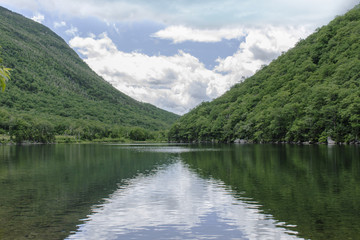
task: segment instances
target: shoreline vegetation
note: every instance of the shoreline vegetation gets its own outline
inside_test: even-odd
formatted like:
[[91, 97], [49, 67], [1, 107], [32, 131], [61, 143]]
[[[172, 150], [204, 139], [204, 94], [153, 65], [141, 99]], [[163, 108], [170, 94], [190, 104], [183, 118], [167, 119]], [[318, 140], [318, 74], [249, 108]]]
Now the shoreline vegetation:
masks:
[[15, 126], [9, 127], [6, 132], [5, 130], [0, 128], [0, 145], [7, 144], [13, 145], [14, 144], [20, 145], [37, 144], [75, 143], [127, 143], [138, 142], [155, 143], [168, 142], [167, 134], [167, 130], [151, 131], [138, 127], [119, 127], [115, 129], [111, 129], [101, 128], [102, 131], [88, 128], [82, 129], [77, 129], [73, 131], [73, 134], [57, 134], [54, 128], [52, 127], [41, 125], [28, 125], [27, 127], [21, 126], [23, 127]]
[[102, 138], [90, 140], [82, 139], [77, 139], [76, 136], [56, 136], [54, 142], [42, 142], [28, 141], [16, 142], [10, 139], [10, 136], [6, 135], [0, 135], [0, 146], [3, 145], [35, 145], [40, 144], [38, 145], [53, 144], [79, 144], [100, 143], [122, 143], [126, 144], [135, 143], [143, 143], [147, 144], [156, 143], [168, 143], [168, 141], [160, 140], [150, 140], [138, 141], [129, 139], [121, 138]]
[[280, 141], [264, 141], [258, 142], [250, 140], [240, 139], [236, 139], [235, 141], [231, 141], [223, 142], [215, 140], [209, 141], [180, 141], [178, 142], [174, 141], [170, 141], [168, 137], [165, 136], [164, 132], [159, 133], [152, 133], [158, 135], [153, 135], [149, 138], [143, 139], [136, 139], [129, 137], [121, 137], [113, 138], [109, 137], [88, 139], [83, 139], [73, 135], [55, 135], [53, 141], [46, 142], [26, 140], [18, 141], [18, 142], [11, 136], [7, 134], [0, 134], [0, 145], [25, 145], [48, 144], [79, 144], [102, 143], [113, 143], [136, 144], [146, 144], [161, 143], [184, 144], [283, 144], [306, 145], [360, 145], [360, 141], [342, 142], [335, 142], [329, 137], [326, 142], [314, 142], [310, 141], [298, 142], [290, 141], [292, 142]]
[[237, 139], [234, 141], [226, 141], [224, 142], [215, 140], [209, 141], [191, 141], [193, 142], [181, 141], [178, 142], [174, 141], [168, 141], [168, 143], [181, 143], [196, 144], [200, 144], [204, 143], [205, 144], [210, 143], [215, 144], [219, 143], [228, 144], [286, 144], [307, 145], [360, 145], [360, 141], [340, 142], [335, 142], [330, 138], [325, 142], [321, 142], [305, 141], [301, 142], [301, 141], [296, 142], [292, 141], [261, 141], [259, 142], [251, 140]]

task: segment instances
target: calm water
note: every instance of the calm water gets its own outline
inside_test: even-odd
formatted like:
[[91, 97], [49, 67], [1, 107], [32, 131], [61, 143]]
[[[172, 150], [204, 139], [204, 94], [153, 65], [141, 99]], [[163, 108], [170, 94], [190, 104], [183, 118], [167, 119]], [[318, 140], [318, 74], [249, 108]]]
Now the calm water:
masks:
[[0, 146], [0, 239], [360, 239], [360, 148], [355, 146], [240, 145], [98, 145], [87, 145]]

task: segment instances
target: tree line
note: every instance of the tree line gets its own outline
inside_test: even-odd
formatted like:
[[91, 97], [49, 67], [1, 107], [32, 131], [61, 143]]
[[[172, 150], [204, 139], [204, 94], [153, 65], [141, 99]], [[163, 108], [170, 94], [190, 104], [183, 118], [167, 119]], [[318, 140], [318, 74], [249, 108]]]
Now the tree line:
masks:
[[66, 118], [55, 118], [52, 116], [48, 116], [47, 121], [45, 116], [36, 117], [28, 114], [11, 113], [4, 109], [0, 109], [0, 135], [6, 135], [10, 137], [9, 141], [17, 143], [29, 142], [48, 143], [54, 143], [58, 141], [65, 142], [94, 141], [118, 141], [122, 142], [129, 141], [167, 141], [167, 131], [165, 130], [152, 131], [144, 128], [131, 126], [122, 126], [107, 124], [100, 122], [82, 120], [78, 120]]

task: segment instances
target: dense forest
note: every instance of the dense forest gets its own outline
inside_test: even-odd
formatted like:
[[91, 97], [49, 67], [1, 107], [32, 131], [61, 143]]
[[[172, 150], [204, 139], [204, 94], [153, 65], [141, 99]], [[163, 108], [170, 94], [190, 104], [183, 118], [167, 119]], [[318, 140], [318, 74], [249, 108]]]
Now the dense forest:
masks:
[[67, 43], [48, 28], [40, 24], [4, 8], [0, 7], [0, 55], [3, 60], [2, 65], [11, 68], [11, 81], [6, 81], [6, 90], [0, 93], [0, 138], [0, 142], [9, 140], [9, 135], [14, 142], [21, 142], [26, 140], [38, 142], [53, 142], [56, 135], [60, 135], [69, 140], [73, 139], [126, 138], [137, 140], [153, 139], [165, 137], [165, 129], [175, 122], [178, 116], [146, 103], [138, 102], [117, 90], [91, 70], [67, 44]]
[[295, 47], [283, 54], [267, 66], [265, 66], [253, 76], [234, 86], [225, 94], [211, 102], [204, 102], [178, 120], [169, 131], [169, 141], [209, 141], [232, 142], [240, 139], [253, 142], [327, 142], [330, 137], [332, 141], [353, 143], [359, 141], [360, 131], [360, 7], [357, 6], [343, 16], [339, 16], [327, 25], [320, 28], [306, 39], [298, 42]]

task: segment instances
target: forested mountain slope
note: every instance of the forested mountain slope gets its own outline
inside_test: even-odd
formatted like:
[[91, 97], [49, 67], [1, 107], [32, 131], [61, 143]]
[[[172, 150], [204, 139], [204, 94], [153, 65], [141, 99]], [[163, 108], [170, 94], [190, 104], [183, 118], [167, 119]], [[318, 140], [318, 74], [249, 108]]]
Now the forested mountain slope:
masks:
[[321, 28], [304, 40], [299, 41], [295, 47], [279, 57], [267, 66], [258, 71], [255, 75], [236, 85], [222, 96], [211, 102], [203, 103], [181, 118], [172, 127], [169, 133], [169, 139], [173, 141], [208, 141], [215, 140], [229, 142], [239, 139], [244, 139], [259, 142], [274, 142], [278, 141], [299, 142], [309, 141], [314, 142], [326, 142], [329, 137], [338, 142], [352, 142], [359, 141], [360, 125], [360, 8], [359, 5], [346, 14], [335, 19], [326, 26]]
[[0, 131], [8, 132], [18, 119], [23, 119], [25, 126], [28, 121], [32, 123], [45, 122], [59, 134], [66, 132], [70, 133], [75, 129], [81, 130], [87, 129], [91, 132], [94, 128], [121, 126], [136, 126], [152, 130], [166, 129], [179, 117], [175, 114], [167, 112], [149, 104], [139, 102], [118, 91], [90, 69], [66, 43], [66, 42], [46, 27], [0, 6], [0, 56], [3, 60], [3, 64], [7, 67], [12, 68], [11, 79], [7, 84], [6, 91], [0, 94]]

